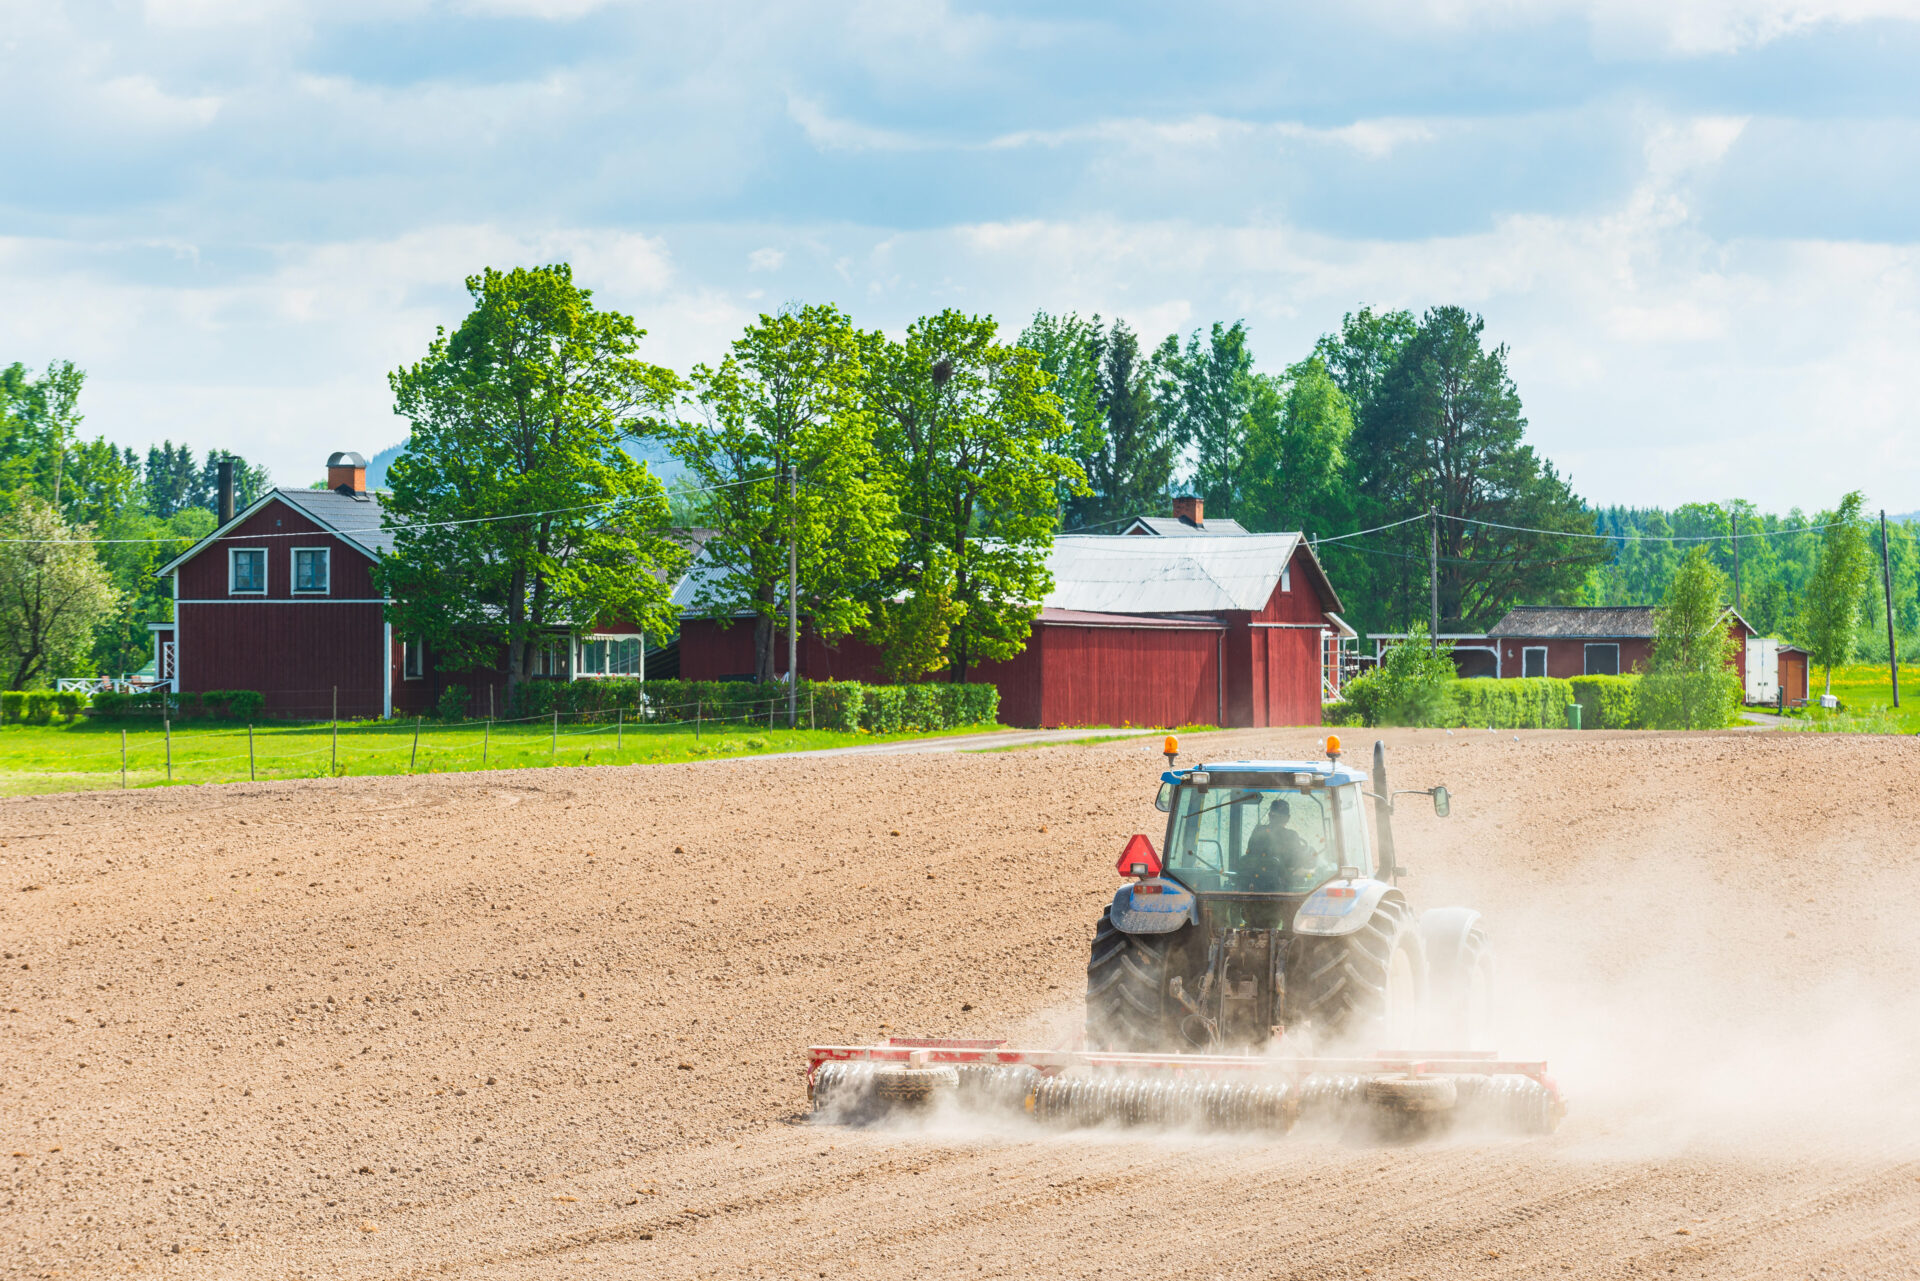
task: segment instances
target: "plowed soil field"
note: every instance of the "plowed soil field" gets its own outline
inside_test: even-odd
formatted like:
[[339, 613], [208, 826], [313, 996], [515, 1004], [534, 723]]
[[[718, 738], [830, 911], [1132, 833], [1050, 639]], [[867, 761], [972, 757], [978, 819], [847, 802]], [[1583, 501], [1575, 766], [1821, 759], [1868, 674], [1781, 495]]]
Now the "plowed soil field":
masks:
[[[1086, 946], [1128, 834], [1163, 830], [1152, 804], [1157, 740], [974, 755], [841, 757], [229, 786], [0, 801], [1, 1119], [10, 1167], [0, 1239], [7, 1276], [627, 1277], [1888, 1277], [1920, 1274], [1920, 788], [1920, 743], [1888, 738], [1424, 733], [1391, 735], [1395, 784], [1453, 788], [1451, 819], [1403, 805], [1398, 836], [1416, 906], [1469, 902], [1485, 910], [1501, 956], [1503, 1051], [1551, 1060], [1573, 1108], [1553, 1137], [1390, 1146], [1332, 1135], [1267, 1142], [1186, 1134], [1053, 1134], [952, 1123], [921, 1131], [822, 1128], [805, 1119], [803, 1047], [899, 1034], [1012, 1036], [1051, 1045], [1078, 1024]], [[1310, 731], [1247, 731], [1188, 740], [1205, 757], [1312, 755]]]

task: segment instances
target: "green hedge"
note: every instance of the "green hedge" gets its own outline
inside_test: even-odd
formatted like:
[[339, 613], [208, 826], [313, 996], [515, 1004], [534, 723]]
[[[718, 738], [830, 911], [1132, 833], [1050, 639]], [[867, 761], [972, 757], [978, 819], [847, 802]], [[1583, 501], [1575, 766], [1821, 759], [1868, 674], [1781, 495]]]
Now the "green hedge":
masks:
[[1637, 687], [1640, 677], [1633, 675], [1608, 676], [1604, 675], [1572, 677], [1568, 682], [1572, 689], [1574, 699], [1582, 707], [1582, 728], [1587, 729], [1633, 729], [1641, 727], [1637, 712]]
[[38, 725], [52, 724], [56, 716], [70, 721], [87, 706], [86, 696], [78, 691], [0, 691], [0, 721]]
[[1447, 689], [1443, 723], [1452, 726], [1504, 728], [1563, 728], [1567, 726], [1566, 707], [1574, 700], [1568, 680], [1544, 677], [1540, 678], [1476, 679], [1453, 681]]
[[264, 705], [264, 694], [251, 690], [219, 690], [173, 694], [162, 691], [149, 691], [137, 694], [103, 692], [93, 695], [88, 711], [93, 719], [107, 720], [159, 719], [164, 713], [175, 720], [215, 719], [252, 721], [260, 718]]
[[1344, 701], [1333, 703], [1322, 703], [1321, 724], [1327, 727], [1360, 727], [1366, 724], [1361, 708], [1351, 701]]
[[[763, 722], [772, 708], [776, 725], [783, 720], [788, 690], [785, 684], [762, 685], [749, 682], [603, 679], [597, 680], [524, 682], [515, 690], [508, 713], [516, 717], [625, 711], [633, 718], [661, 722], [724, 721]], [[802, 682], [796, 694], [800, 715], [820, 728], [888, 733], [904, 730], [935, 730], [996, 721], [999, 691], [991, 684], [928, 683], [904, 685], [875, 685], [852, 682]]]
[[1729, 669], [1712, 673], [1648, 673], [1639, 677], [1634, 699], [1636, 719], [1640, 727], [1654, 729], [1704, 729], [1723, 728], [1740, 721], [1743, 693], [1737, 672]]

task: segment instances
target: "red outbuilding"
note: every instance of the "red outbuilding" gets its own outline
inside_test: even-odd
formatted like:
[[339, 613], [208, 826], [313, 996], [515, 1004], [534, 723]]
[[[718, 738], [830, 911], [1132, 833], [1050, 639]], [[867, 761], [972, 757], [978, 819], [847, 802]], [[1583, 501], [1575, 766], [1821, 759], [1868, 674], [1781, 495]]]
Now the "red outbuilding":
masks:
[[[966, 677], [999, 686], [1001, 721], [1021, 726], [1215, 724], [1233, 726], [1317, 725], [1327, 680], [1328, 638], [1340, 636], [1339, 600], [1311, 549], [1298, 533], [1205, 535], [1147, 530], [1121, 535], [1070, 535], [1057, 538], [1049, 561], [1054, 584], [1035, 619], [1024, 650], [1009, 661], [974, 665]], [[688, 679], [748, 679], [753, 671], [752, 618], [716, 620], [692, 612], [707, 566], [697, 564], [674, 598], [684, 609], [679, 647], [680, 675]], [[806, 679], [883, 680], [877, 651], [852, 639], [827, 645], [803, 626], [799, 674]], [[776, 672], [785, 673], [785, 640], [776, 646]]]

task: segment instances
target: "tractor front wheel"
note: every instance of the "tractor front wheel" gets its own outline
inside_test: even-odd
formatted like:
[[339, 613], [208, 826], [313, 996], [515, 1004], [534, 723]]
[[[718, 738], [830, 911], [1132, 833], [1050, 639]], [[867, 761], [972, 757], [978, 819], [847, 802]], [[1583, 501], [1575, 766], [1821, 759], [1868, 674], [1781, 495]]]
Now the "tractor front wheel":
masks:
[[1175, 957], [1190, 925], [1172, 933], [1141, 935], [1124, 933], [1113, 924], [1109, 908], [1097, 924], [1087, 971], [1085, 1022], [1086, 1043], [1089, 1049], [1141, 1053], [1163, 1050], [1171, 1040], [1169, 1006], [1175, 1002], [1168, 990]]

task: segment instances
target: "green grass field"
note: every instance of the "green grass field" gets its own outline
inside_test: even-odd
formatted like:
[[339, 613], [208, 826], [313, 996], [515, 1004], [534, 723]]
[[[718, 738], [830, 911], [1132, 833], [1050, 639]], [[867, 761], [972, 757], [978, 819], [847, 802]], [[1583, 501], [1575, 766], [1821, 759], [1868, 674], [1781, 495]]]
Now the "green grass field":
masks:
[[[178, 724], [172, 734], [170, 779], [166, 736], [158, 724], [92, 724], [83, 720], [73, 725], [0, 727], [0, 796], [122, 787], [121, 733], [125, 731], [127, 787], [321, 777], [333, 772], [349, 776], [439, 773], [552, 766], [653, 764], [808, 750], [936, 736], [920, 731], [887, 734], [707, 723], [698, 736], [688, 724], [644, 727], [562, 722], [555, 736], [551, 722], [444, 725], [430, 720], [421, 724], [416, 750], [413, 721], [343, 723], [338, 730], [337, 770], [333, 766], [333, 740], [327, 724], [259, 725], [252, 730], [251, 762], [247, 727]], [[988, 725], [943, 731], [949, 735], [990, 732], [1003, 727]]]
[[1813, 706], [1789, 710], [1790, 728], [1821, 732], [1920, 733], [1920, 667], [1900, 665], [1901, 707], [1892, 708], [1892, 676], [1886, 664], [1856, 664], [1834, 668], [1832, 690], [1843, 703], [1838, 713], [1819, 708], [1818, 701], [1825, 688], [1824, 672], [1816, 667], [1811, 676], [1810, 687]]

